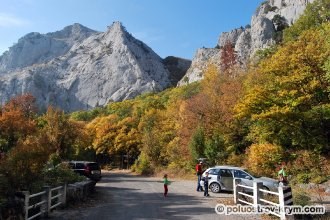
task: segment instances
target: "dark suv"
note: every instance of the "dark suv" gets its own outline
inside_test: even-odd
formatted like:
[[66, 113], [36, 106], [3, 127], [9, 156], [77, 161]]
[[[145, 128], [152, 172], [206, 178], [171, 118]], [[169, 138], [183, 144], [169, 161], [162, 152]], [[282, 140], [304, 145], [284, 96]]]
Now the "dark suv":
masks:
[[96, 182], [98, 182], [101, 178], [101, 170], [99, 164], [95, 162], [85, 161], [69, 161], [68, 164], [73, 171], [80, 174], [81, 175], [83, 175]]

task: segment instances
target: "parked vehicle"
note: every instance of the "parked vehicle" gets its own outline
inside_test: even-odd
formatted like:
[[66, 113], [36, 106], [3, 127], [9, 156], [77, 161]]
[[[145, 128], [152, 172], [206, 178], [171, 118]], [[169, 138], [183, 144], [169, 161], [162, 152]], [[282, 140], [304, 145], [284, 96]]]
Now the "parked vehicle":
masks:
[[71, 161], [67, 162], [70, 168], [75, 172], [80, 174], [81, 175], [85, 176], [94, 181], [97, 182], [101, 179], [101, 169], [98, 163], [97, 162], [83, 161]]
[[[246, 169], [240, 167], [226, 166], [216, 166], [206, 169], [202, 176], [205, 177], [205, 172], [208, 172], [211, 178], [209, 181], [209, 187], [212, 192], [217, 193], [222, 190], [229, 191], [233, 191], [233, 178], [237, 178], [241, 179], [241, 185], [253, 186], [253, 181], [263, 182], [263, 188], [267, 190], [276, 191], [278, 186], [278, 181], [274, 179], [266, 177], [255, 177], [249, 173]], [[200, 182], [203, 184], [203, 181]]]

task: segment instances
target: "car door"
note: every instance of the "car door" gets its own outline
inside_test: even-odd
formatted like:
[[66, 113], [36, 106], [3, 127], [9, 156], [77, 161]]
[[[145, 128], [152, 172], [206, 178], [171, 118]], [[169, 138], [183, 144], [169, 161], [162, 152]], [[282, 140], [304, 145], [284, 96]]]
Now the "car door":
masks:
[[213, 182], [218, 181], [218, 174], [220, 169], [214, 168], [216, 169], [211, 169], [207, 172], [209, 172], [209, 176], [210, 178], [209, 183]]
[[228, 169], [221, 169], [219, 173], [221, 183], [226, 190], [232, 190], [233, 188], [233, 177], [231, 171]]
[[241, 170], [234, 170], [234, 177], [237, 178], [241, 179], [241, 183], [244, 185], [251, 186], [253, 186], [253, 177], [247, 173]]

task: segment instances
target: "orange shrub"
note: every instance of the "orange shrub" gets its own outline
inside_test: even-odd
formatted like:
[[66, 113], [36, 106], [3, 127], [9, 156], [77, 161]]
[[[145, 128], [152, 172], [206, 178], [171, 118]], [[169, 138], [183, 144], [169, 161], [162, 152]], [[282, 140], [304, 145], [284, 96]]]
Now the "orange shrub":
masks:
[[246, 152], [247, 154], [247, 159], [245, 162], [245, 167], [247, 167], [250, 171], [256, 175], [262, 175], [270, 177], [275, 177], [277, 174], [276, 170], [277, 164], [281, 163], [283, 156], [284, 152], [282, 148], [282, 147], [268, 143], [261, 143], [259, 144], [254, 144], [249, 147]]

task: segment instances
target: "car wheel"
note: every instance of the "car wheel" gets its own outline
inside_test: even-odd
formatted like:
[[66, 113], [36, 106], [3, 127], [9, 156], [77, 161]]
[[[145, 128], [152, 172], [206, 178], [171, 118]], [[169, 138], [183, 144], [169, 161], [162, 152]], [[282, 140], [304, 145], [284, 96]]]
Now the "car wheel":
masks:
[[212, 192], [215, 193], [219, 193], [221, 189], [219, 184], [217, 183], [211, 183], [209, 187]]

